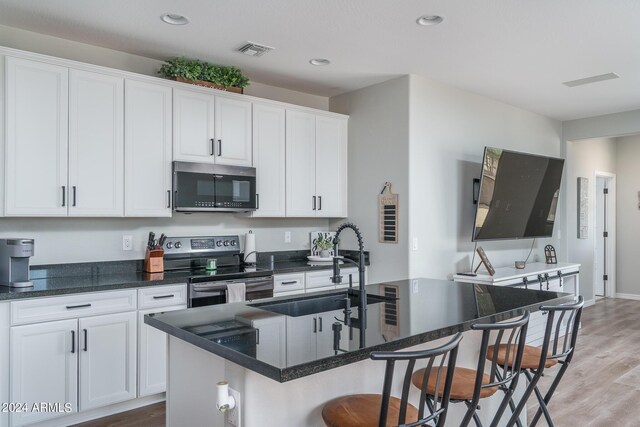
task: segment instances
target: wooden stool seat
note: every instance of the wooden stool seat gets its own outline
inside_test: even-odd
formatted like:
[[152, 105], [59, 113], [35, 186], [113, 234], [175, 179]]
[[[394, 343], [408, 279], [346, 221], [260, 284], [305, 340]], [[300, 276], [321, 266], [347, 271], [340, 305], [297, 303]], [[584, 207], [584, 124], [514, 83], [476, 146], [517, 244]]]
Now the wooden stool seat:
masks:
[[[476, 376], [476, 371], [471, 369], [456, 367], [454, 371], [450, 397], [453, 400], [469, 400], [473, 399]], [[437, 379], [438, 369], [433, 368], [430, 373], [426, 390], [428, 395], [434, 395]], [[423, 384], [424, 372], [424, 368], [414, 372], [412, 376], [412, 383], [417, 387], [421, 389]], [[498, 386], [482, 388], [480, 392], [480, 398], [490, 397], [498, 391]], [[440, 378], [439, 393], [443, 393], [444, 383], [444, 378], [448, 368], [442, 368], [443, 371]], [[490, 376], [484, 373], [483, 378], [483, 384], [487, 384], [491, 383]]]
[[[526, 345], [524, 351], [522, 360], [521, 369], [537, 369], [541, 359], [542, 353], [540, 348]], [[505, 365], [507, 345], [505, 344], [498, 345], [497, 361], [499, 365]], [[509, 354], [509, 366], [512, 366], [517, 350], [517, 346], [512, 344]], [[487, 352], [487, 359], [492, 360], [494, 356], [495, 346], [489, 346]], [[547, 359], [545, 362], [545, 368], [552, 367], [559, 362], [555, 359]]]
[[[382, 395], [374, 394], [357, 394], [337, 398], [327, 403], [322, 410], [322, 416], [325, 423], [328, 427], [374, 427], [378, 426], [381, 405]], [[386, 426], [393, 427], [398, 425], [398, 419], [400, 410], [401, 400], [391, 395], [389, 405], [389, 409]], [[407, 404], [407, 410], [406, 423], [414, 422], [418, 420], [418, 411], [412, 404]]]

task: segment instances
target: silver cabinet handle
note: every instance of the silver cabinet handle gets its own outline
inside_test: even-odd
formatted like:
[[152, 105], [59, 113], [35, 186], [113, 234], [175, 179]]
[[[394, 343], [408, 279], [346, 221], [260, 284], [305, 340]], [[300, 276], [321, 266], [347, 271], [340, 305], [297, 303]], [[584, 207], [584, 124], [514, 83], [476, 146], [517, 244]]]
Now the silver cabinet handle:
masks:
[[66, 186], [63, 185], [62, 188], [62, 207], [65, 207], [66, 205]]
[[322, 208], [322, 196], [318, 196], [318, 206], [319, 204], [318, 210], [321, 210]]
[[215, 153], [214, 148], [215, 141], [212, 137], [210, 140], [210, 154], [212, 157]]
[[72, 343], [71, 352], [73, 355], [75, 352], [75, 331], [73, 330], [71, 330]]
[[167, 208], [170, 208], [171, 206], [171, 190], [167, 190]]
[[88, 351], [88, 344], [87, 329], [83, 329], [84, 339], [84, 346], [83, 351]]
[[75, 207], [76, 205], [76, 198], [77, 190], [76, 186], [72, 186], [73, 196], [72, 202], [72, 206]]
[[313, 205], [312, 210], [316, 210], [316, 196], [312, 196]]
[[222, 156], [222, 140], [220, 139], [218, 139], [218, 156]]

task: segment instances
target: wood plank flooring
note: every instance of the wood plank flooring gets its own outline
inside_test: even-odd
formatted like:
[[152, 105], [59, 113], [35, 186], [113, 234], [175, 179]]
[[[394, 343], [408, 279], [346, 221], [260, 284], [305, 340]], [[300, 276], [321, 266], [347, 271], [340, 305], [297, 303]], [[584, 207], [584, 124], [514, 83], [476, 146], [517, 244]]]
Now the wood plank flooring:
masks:
[[[595, 305], [584, 310], [582, 327], [574, 359], [558, 388], [549, 407], [556, 427], [607, 427], [640, 426], [640, 301], [616, 299], [600, 299]], [[165, 407], [163, 402], [78, 425], [74, 427], [165, 427]], [[558, 368], [550, 368], [540, 382], [540, 387], [544, 392]], [[529, 418], [534, 414], [536, 407], [531, 404]], [[543, 417], [537, 426], [546, 426]]]

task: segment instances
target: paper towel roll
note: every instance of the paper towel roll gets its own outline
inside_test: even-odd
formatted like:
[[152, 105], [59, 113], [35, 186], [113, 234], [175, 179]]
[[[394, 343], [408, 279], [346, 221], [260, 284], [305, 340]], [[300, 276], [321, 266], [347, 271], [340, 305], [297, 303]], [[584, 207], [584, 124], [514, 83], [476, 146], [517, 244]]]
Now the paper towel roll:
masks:
[[245, 263], [252, 264], [256, 264], [256, 257], [255, 234], [251, 230], [245, 235], [244, 258]]

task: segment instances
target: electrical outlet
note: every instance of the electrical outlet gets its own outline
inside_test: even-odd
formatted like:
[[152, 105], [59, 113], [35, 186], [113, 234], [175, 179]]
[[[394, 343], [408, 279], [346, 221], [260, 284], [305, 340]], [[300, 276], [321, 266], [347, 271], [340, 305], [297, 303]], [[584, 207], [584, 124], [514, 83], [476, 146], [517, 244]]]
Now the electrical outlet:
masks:
[[235, 399], [235, 407], [227, 412], [227, 425], [235, 427], [241, 427], [241, 397], [239, 392], [229, 387], [229, 395]]
[[125, 251], [131, 251], [133, 248], [133, 237], [130, 235], [123, 235], [122, 244], [122, 250]]
[[418, 239], [417, 237], [413, 237], [412, 242], [412, 249], [413, 251], [417, 251], [418, 249]]
[[291, 232], [289, 231], [285, 231], [284, 235], [284, 239], [285, 243], [291, 243]]
[[412, 293], [418, 293], [419, 291], [419, 284], [418, 280], [414, 279], [412, 281]]

